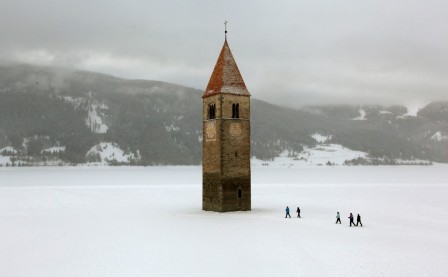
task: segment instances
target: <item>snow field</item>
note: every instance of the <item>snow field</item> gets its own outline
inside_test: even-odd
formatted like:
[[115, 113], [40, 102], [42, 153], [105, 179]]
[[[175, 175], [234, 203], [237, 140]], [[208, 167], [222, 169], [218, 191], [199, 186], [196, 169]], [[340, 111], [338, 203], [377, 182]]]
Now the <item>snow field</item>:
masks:
[[365, 118], [366, 114], [365, 110], [361, 110], [363, 109], [359, 110], [360, 116], [357, 117], [352, 119], [353, 120], [368, 120]]
[[441, 132], [439, 131], [435, 133], [431, 138], [432, 140], [440, 142], [441, 141], [447, 141], [448, 139], [448, 135], [445, 135]]
[[334, 165], [343, 165], [345, 161], [360, 158], [366, 158], [368, 153], [349, 149], [341, 145], [335, 144], [319, 144], [312, 148], [306, 148], [301, 152], [297, 154], [297, 157], [288, 157], [289, 152], [286, 150], [272, 161], [266, 161], [253, 158], [251, 160], [251, 165], [256, 166], [285, 167], [290, 167], [297, 166], [301, 167], [306, 166], [320, 166], [325, 165], [330, 162]]
[[[430, 167], [309, 167], [277, 168], [253, 167], [252, 212], [219, 213], [201, 211], [201, 167], [109, 168], [0, 168], [0, 276], [446, 276], [448, 272], [447, 204], [448, 188], [447, 166], [437, 165]], [[348, 227], [348, 212], [361, 213], [364, 227]], [[291, 208], [293, 219], [284, 219], [284, 211], [287, 204]], [[334, 224], [337, 211], [341, 212], [342, 225]], [[297, 205], [302, 209], [302, 219], [294, 218]]]
[[99, 155], [100, 160], [100, 164], [107, 165], [110, 161], [114, 161], [123, 163], [127, 163], [132, 160], [140, 158], [139, 154], [135, 155], [134, 153], [125, 153], [116, 143], [108, 142], [102, 142], [92, 147], [87, 153], [87, 156], [94, 154], [95, 155]]
[[97, 108], [102, 107], [107, 107], [108, 106], [100, 105], [96, 103], [95, 104], [91, 104], [88, 111], [88, 115], [85, 121], [86, 121], [86, 125], [90, 128], [93, 133], [97, 133], [102, 134], [106, 133], [109, 127], [105, 124], [104, 125], [103, 120], [100, 116], [97, 111]]
[[329, 136], [325, 136], [318, 133], [314, 133], [311, 137], [317, 141], [319, 143], [324, 143], [328, 140], [331, 139], [332, 136], [331, 135]]

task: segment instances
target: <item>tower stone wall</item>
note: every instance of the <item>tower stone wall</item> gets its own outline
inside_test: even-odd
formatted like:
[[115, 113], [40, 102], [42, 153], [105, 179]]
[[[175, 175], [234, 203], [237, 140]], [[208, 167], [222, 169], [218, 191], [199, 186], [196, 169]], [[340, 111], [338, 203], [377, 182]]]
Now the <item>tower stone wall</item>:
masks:
[[[203, 97], [203, 192], [202, 205], [204, 210], [222, 212], [251, 210], [251, 179], [250, 156], [250, 95], [247, 90], [226, 41], [225, 42], [211, 78]], [[214, 105], [214, 118], [210, 118], [210, 105]]]

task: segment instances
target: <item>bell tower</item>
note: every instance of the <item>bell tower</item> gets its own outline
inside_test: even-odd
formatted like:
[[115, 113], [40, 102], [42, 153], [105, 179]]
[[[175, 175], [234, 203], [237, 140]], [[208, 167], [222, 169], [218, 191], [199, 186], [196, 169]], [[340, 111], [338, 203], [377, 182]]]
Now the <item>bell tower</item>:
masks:
[[203, 101], [203, 155], [202, 159], [203, 175], [202, 208], [207, 211], [225, 212], [232, 211], [244, 211], [251, 210], [251, 179], [250, 156], [250, 96], [230, 49], [226, 37], [221, 51], [206, 89], [202, 97]]

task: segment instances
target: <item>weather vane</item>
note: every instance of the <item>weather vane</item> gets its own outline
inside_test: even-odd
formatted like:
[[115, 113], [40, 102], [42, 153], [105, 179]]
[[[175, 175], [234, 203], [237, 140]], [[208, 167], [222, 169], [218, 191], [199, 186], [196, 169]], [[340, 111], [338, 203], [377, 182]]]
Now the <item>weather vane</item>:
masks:
[[227, 37], [227, 27], [228, 21], [225, 20], [224, 24], [225, 26], [225, 40]]

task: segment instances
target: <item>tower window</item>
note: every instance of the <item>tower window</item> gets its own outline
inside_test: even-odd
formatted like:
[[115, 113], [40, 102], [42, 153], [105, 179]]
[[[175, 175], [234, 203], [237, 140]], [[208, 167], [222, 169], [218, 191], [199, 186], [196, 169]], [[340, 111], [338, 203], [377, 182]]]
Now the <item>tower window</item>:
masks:
[[216, 118], [215, 114], [216, 108], [215, 109], [215, 104], [209, 104], [208, 111], [208, 119], [214, 119]]
[[238, 157], [238, 154], [235, 150], [235, 157]]
[[242, 189], [240, 188], [238, 188], [237, 195], [238, 193], [238, 198], [241, 199], [242, 197]]
[[237, 103], [235, 104], [234, 102], [232, 105], [232, 118], [239, 118], [239, 104]]

